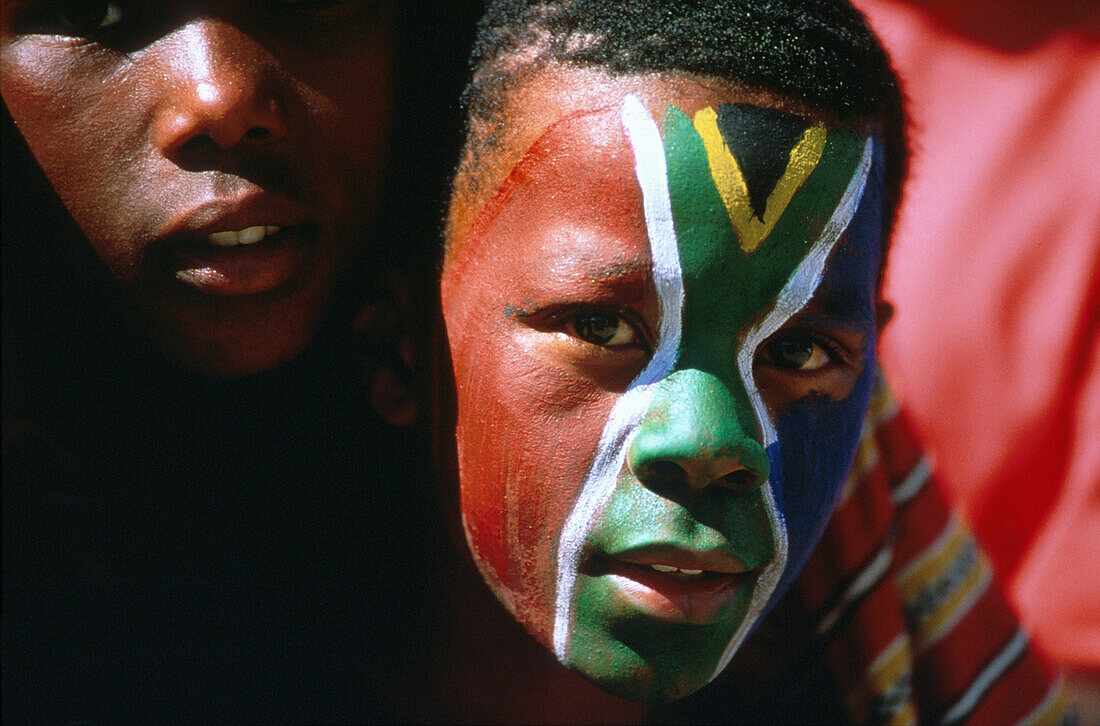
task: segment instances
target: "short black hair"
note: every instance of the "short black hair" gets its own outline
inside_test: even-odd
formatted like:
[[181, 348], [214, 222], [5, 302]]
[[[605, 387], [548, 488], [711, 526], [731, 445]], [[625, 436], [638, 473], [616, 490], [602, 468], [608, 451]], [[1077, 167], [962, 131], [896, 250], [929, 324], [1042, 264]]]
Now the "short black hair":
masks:
[[507, 91], [528, 75], [550, 63], [599, 68], [616, 75], [651, 72], [685, 72], [727, 80], [792, 99], [832, 115], [839, 123], [871, 127], [884, 141], [886, 184], [884, 231], [890, 232], [908, 159], [902, 94], [887, 55], [861, 13], [844, 0], [491, 0], [480, 23], [471, 61], [473, 76], [463, 95], [470, 135], [463, 165], [475, 163], [481, 149], [494, 144], [491, 129], [497, 125]]

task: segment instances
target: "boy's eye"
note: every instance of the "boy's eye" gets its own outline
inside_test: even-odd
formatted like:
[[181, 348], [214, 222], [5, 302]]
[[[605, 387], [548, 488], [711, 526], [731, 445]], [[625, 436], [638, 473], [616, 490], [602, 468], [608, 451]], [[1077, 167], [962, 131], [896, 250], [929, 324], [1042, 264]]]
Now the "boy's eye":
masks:
[[377, 5], [378, 3], [366, 3], [361, 0], [267, 0], [265, 6], [269, 11], [280, 12], [294, 12], [321, 15], [348, 13], [370, 5]]
[[765, 344], [763, 352], [766, 362], [778, 367], [793, 370], [810, 372], [820, 370], [831, 362], [832, 358], [827, 350], [808, 336], [802, 335], [791, 335], [772, 340]]
[[106, 0], [73, 0], [59, 3], [54, 8], [54, 15], [61, 29], [68, 33], [83, 36], [92, 36], [107, 30], [123, 21], [124, 17], [123, 10], [119, 3]]
[[641, 339], [634, 326], [621, 315], [610, 312], [587, 312], [576, 315], [572, 321], [572, 326], [577, 337], [591, 344], [606, 347], [622, 347], [640, 344]]

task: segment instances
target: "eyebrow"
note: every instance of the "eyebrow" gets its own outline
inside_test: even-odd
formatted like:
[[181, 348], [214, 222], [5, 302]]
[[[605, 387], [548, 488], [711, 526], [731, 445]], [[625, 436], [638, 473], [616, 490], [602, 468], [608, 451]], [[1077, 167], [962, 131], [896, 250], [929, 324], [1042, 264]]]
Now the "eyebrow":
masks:
[[614, 284], [627, 281], [633, 282], [640, 278], [648, 279], [651, 274], [651, 263], [648, 258], [641, 255], [619, 261], [607, 261], [596, 254], [584, 255], [574, 253], [566, 256], [551, 258], [543, 270], [548, 273], [559, 275], [564, 278], [583, 283], [588, 282]]
[[822, 285], [808, 304], [788, 320], [788, 324], [799, 326], [806, 325], [833, 331], [848, 330], [857, 332], [861, 337], [861, 353], [866, 350], [867, 343], [874, 337], [876, 329], [876, 316], [873, 302], [869, 304], [863, 300], [861, 295], [850, 294], [851, 290]]
[[593, 254], [566, 251], [562, 256], [533, 260], [522, 278], [525, 299], [524, 310], [516, 310], [521, 314], [531, 313], [544, 306], [572, 298], [583, 298], [598, 303], [602, 297], [609, 301], [625, 297], [640, 298], [652, 287], [652, 266], [648, 257], [639, 255], [633, 259], [608, 260]]

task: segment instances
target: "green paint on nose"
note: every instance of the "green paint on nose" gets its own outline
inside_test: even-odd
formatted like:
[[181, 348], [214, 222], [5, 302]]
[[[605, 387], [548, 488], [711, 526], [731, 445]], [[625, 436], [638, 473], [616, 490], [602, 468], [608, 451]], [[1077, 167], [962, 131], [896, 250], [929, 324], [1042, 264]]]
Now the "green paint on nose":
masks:
[[769, 473], [769, 463], [764, 449], [755, 439], [755, 422], [740, 420], [737, 412], [746, 408], [736, 402], [729, 387], [713, 375], [696, 369], [676, 371], [657, 386], [652, 402], [631, 443], [627, 458], [628, 465], [642, 480], [668, 477], [670, 464], [676, 468], [671, 473], [697, 489], [716, 483], [743, 491], [763, 484]]

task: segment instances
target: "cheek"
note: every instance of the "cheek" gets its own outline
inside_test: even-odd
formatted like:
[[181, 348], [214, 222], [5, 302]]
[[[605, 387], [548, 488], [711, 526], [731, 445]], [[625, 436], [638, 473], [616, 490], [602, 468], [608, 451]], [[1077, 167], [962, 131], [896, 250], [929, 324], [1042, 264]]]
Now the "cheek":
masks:
[[126, 273], [132, 252], [122, 240], [131, 240], [140, 232], [134, 212], [149, 191], [140, 182], [146, 177], [143, 123], [147, 87], [120, 70], [119, 62], [104, 51], [92, 51], [69, 47], [57, 40], [26, 38], [3, 48], [3, 98], [14, 120], [48, 179], [99, 255], [117, 272]]
[[870, 395], [875, 370], [873, 348], [866, 356], [864, 368], [847, 399], [835, 401], [823, 396], [809, 396], [791, 405], [778, 421], [778, 441], [769, 451], [772, 467], [772, 481], [778, 507], [783, 513], [789, 539], [789, 558], [777, 595], [799, 574], [820, 538], [836, 503], [852, 462]]
[[[285, 72], [292, 77], [297, 99], [285, 101], [290, 106], [301, 103], [298, 110], [307, 118], [297, 127], [307, 130], [305, 143], [313, 157], [325, 158], [325, 164], [342, 171], [340, 178], [332, 179], [327, 192], [340, 198], [330, 200], [352, 215], [369, 211], [357, 206], [366, 203], [372, 207], [390, 136], [401, 136], [400, 129], [391, 129], [391, 116], [394, 104], [393, 52], [390, 37], [387, 33], [380, 38], [341, 52], [334, 58], [331, 52], [305, 54], [301, 49], [288, 48], [282, 57]], [[400, 153], [404, 159], [416, 154], [417, 149], [406, 149]], [[421, 138], [409, 140], [415, 144], [432, 143]]]
[[555, 561], [560, 531], [578, 496], [616, 395], [577, 378], [570, 370], [548, 363], [548, 356], [516, 343], [497, 305], [497, 317], [448, 317], [456, 379], [457, 403], [457, 437], [463, 517], [475, 556], [496, 587], [503, 587], [529, 605], [534, 602], [551, 603], [556, 575]]

